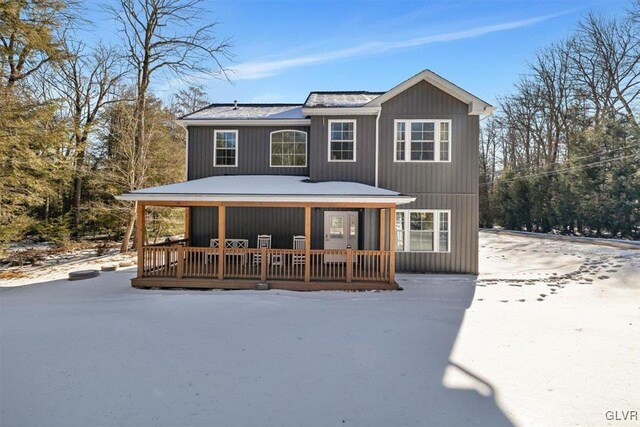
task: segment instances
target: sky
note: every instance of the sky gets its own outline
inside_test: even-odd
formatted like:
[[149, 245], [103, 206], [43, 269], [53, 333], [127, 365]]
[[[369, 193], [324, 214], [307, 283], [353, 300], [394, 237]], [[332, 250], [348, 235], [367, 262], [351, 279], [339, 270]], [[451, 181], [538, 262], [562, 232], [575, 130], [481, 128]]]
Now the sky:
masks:
[[[233, 102], [248, 103], [281, 102], [302, 103], [311, 90], [358, 90], [385, 91], [424, 69], [430, 69], [479, 97], [495, 105], [500, 97], [509, 93], [520, 75], [526, 72], [526, 62], [532, 59], [536, 51], [571, 34], [580, 18], [590, 11], [612, 16], [622, 13], [629, 3], [625, 0], [546, 0], [512, 1], [503, 0], [363, 1], [245, 0], [225, 1], [203, 0], [203, 22], [218, 21], [217, 34], [232, 39], [232, 60], [224, 60], [231, 82], [206, 76], [201, 79], [210, 102]], [[94, 23], [83, 37], [118, 44], [120, 35], [97, 1], [89, 0], [86, 17]], [[166, 100], [185, 83], [175, 79], [160, 77], [153, 85], [153, 91]]]

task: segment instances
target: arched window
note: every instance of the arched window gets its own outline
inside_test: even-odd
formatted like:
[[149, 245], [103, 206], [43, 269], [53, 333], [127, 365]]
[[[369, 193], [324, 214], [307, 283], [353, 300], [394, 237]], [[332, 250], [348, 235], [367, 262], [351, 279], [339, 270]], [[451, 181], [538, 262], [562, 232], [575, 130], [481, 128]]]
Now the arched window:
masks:
[[275, 131], [271, 133], [270, 144], [271, 159], [270, 164], [271, 167], [307, 167], [307, 133], [302, 131], [292, 130], [282, 130], [280, 131]]

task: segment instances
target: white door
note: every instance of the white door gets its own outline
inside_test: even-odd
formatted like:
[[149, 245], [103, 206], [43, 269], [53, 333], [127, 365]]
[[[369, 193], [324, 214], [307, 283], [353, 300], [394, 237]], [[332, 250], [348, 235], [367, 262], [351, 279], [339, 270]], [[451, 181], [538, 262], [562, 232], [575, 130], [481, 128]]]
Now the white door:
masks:
[[[350, 248], [354, 250], [358, 249], [358, 211], [324, 211], [324, 249], [345, 249]], [[325, 255], [325, 262], [346, 262], [346, 255]]]

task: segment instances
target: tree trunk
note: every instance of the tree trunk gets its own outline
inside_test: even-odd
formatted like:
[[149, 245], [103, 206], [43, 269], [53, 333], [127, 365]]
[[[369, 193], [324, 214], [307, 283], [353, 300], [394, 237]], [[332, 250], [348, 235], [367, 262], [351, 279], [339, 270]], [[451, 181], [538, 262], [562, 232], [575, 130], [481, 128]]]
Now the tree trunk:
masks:
[[136, 214], [135, 210], [132, 210], [129, 215], [129, 218], [127, 226], [120, 249], [120, 253], [126, 253], [128, 250], [129, 244], [136, 220]]
[[75, 238], [79, 237], [80, 233], [80, 215], [81, 195], [83, 179], [82, 172], [84, 161], [84, 151], [81, 151], [78, 156], [75, 174], [73, 182], [72, 209], [72, 236]]
[[44, 218], [44, 222], [47, 223], [49, 222], [50, 210], [50, 197], [48, 194], [46, 197], [45, 203]]

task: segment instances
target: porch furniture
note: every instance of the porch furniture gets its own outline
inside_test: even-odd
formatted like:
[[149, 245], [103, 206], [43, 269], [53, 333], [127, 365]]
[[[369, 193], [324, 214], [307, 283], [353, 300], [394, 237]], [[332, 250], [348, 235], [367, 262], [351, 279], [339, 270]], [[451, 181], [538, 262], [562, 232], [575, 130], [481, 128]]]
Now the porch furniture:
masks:
[[[225, 239], [225, 249], [244, 249], [248, 248], [248, 239]], [[230, 253], [226, 252], [225, 255], [227, 257], [234, 257], [239, 258], [242, 264], [246, 263], [247, 255], [246, 253]], [[210, 239], [210, 248], [219, 248], [219, 239]]]
[[[272, 241], [271, 235], [258, 235], [257, 238], [257, 248], [260, 249], [264, 248], [269, 249], [271, 248], [271, 239]], [[261, 264], [262, 261], [261, 254], [255, 254], [253, 258], [253, 261], [254, 265]], [[267, 258], [267, 262], [269, 262], [269, 258]]]
[[[305, 244], [306, 244], [304, 235], [293, 235], [293, 250], [305, 250]], [[304, 265], [306, 261], [305, 255], [299, 255], [295, 252], [292, 257], [292, 261], [293, 265]]]

